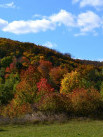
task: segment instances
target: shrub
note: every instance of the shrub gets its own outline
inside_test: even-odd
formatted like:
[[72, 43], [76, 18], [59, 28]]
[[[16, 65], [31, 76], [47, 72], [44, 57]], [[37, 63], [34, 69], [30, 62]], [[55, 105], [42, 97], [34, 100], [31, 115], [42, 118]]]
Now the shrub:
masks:
[[64, 94], [53, 93], [51, 94], [44, 94], [46, 95], [42, 97], [38, 105], [38, 108], [43, 111], [46, 111], [49, 112], [47, 111], [52, 112], [72, 112], [72, 106], [70, 97]]
[[24, 103], [22, 104], [16, 103], [14, 99], [9, 103], [11, 104], [9, 104], [3, 108], [2, 113], [3, 116], [12, 118], [19, 117], [28, 113], [32, 112], [31, 105], [28, 103]]
[[99, 92], [94, 89], [91, 89], [87, 90], [89, 89], [85, 89], [81, 88], [83, 89], [78, 89], [74, 90], [71, 96], [73, 108], [75, 113], [78, 114], [83, 115], [87, 115], [98, 111], [102, 104], [102, 102], [101, 97]]

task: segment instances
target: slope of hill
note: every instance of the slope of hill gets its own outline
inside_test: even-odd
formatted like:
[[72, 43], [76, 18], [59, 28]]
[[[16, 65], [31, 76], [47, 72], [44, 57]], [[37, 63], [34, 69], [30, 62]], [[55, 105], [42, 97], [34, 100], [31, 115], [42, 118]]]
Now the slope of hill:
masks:
[[69, 53], [63, 54], [57, 51], [38, 45], [32, 43], [15, 41], [8, 39], [0, 38], [0, 108], [1, 114], [6, 116], [13, 117], [22, 115], [28, 113], [30, 113], [35, 110], [55, 112], [60, 112], [62, 111], [67, 113], [84, 115], [88, 115], [92, 113], [102, 111], [102, 107], [103, 83], [103, 64], [102, 62], [83, 60], [73, 59]]
[[21, 42], [8, 39], [4, 38], [0, 38], [0, 58], [2, 58], [6, 56], [10, 56], [13, 55], [17, 57], [18, 57], [22, 56], [23, 52], [28, 52], [28, 54], [32, 54], [33, 56], [38, 55], [42, 55], [48, 60], [54, 63], [54, 65], [60, 65], [61, 63], [65, 63], [70, 64], [70, 62], [74, 63], [87, 64], [85, 65], [92, 64], [96, 66], [102, 66], [103, 64], [103, 62], [95, 61], [85, 60], [75, 59], [71, 58], [71, 54], [69, 53], [63, 54], [59, 52], [45, 47], [31, 43], [25, 42]]

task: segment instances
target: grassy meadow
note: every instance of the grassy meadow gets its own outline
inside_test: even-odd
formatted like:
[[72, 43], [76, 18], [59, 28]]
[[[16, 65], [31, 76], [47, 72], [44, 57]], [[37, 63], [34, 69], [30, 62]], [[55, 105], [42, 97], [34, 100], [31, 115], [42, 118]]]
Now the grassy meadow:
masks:
[[82, 121], [72, 120], [67, 123], [57, 124], [59, 123], [53, 124], [49, 124], [41, 125], [43, 124], [33, 125], [6, 125], [0, 126], [0, 137], [103, 137], [103, 121]]

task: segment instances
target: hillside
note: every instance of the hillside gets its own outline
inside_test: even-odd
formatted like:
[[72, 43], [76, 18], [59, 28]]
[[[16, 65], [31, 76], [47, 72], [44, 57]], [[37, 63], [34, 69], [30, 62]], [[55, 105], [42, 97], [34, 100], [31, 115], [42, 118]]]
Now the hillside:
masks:
[[8, 39], [0, 38], [0, 109], [1, 115], [9, 117], [16, 117], [27, 114], [27, 113], [31, 113], [36, 110], [46, 112], [51, 112], [55, 113], [62, 112], [69, 113], [75, 115], [87, 115], [97, 113], [103, 111], [103, 101], [102, 97], [103, 93], [103, 62], [83, 60], [73, 59], [69, 53], [63, 54], [57, 51], [38, 45], [31, 43], [15, 41]]
[[29, 52], [27, 53], [32, 55], [30, 56], [44, 56], [45, 59], [48, 60], [52, 62], [54, 66], [59, 66], [61, 64], [65, 64], [75, 67], [79, 64], [84, 64], [88, 65], [92, 64], [96, 66], [103, 66], [103, 62], [95, 61], [85, 60], [75, 59], [71, 58], [71, 54], [69, 53], [67, 53], [63, 54], [55, 50], [50, 49], [42, 46], [31, 43], [26, 42], [22, 43], [24, 42], [15, 41], [8, 39], [4, 38], [0, 38], [0, 57], [1, 59], [6, 56], [13, 56], [13, 55], [17, 57], [18, 58], [22, 56], [23, 56], [23, 52]]

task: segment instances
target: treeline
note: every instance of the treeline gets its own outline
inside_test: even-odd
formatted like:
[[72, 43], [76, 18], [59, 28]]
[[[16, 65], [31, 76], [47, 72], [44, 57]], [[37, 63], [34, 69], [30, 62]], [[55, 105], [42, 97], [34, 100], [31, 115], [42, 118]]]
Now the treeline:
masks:
[[17, 117], [23, 115], [27, 113], [31, 113], [34, 111], [52, 112], [54, 113], [63, 112], [67, 113], [71, 115], [81, 115], [83, 116], [93, 114], [98, 114], [103, 112], [103, 67], [101, 62], [85, 61], [72, 59], [70, 54], [63, 54], [51, 49], [30, 43], [26, 43], [10, 40], [11, 39], [0, 38], [0, 114], [4, 116], [14, 118], [12, 117]]

